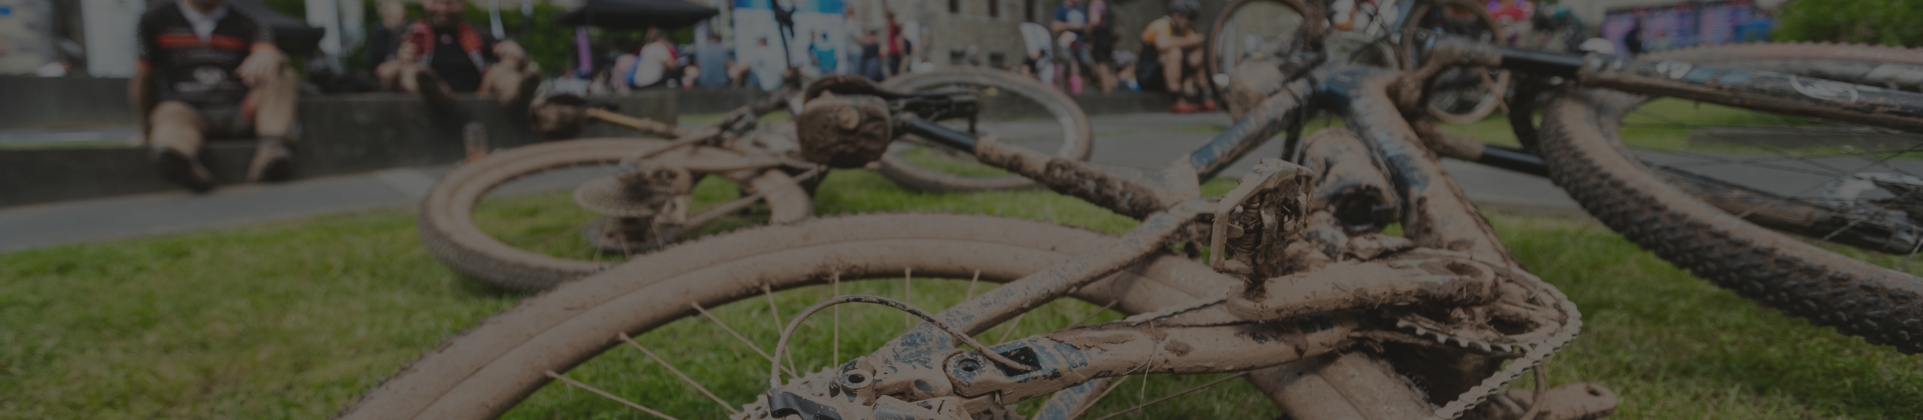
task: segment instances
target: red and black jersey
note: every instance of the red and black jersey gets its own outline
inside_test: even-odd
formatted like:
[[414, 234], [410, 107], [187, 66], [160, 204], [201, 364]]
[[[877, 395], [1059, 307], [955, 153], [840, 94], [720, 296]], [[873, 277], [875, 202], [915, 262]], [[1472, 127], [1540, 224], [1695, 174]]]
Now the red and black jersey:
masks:
[[250, 89], [235, 75], [235, 70], [257, 47], [272, 46], [271, 30], [257, 19], [234, 7], [227, 6], [209, 37], [202, 40], [182, 11], [179, 2], [163, 4], [150, 10], [139, 21], [140, 64], [154, 75], [158, 83], [161, 101], [176, 100], [199, 106], [233, 106], [242, 102]]

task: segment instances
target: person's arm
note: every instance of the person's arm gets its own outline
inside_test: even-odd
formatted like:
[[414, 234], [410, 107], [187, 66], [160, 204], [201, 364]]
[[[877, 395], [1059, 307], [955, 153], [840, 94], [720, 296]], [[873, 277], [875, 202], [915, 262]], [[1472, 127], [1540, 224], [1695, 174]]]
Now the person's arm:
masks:
[[516, 41], [510, 40], [501, 40], [496, 42], [491, 50], [494, 55], [502, 62], [510, 63], [517, 67], [523, 67], [527, 61], [527, 52]]
[[135, 74], [129, 79], [129, 100], [141, 128], [139, 136], [144, 139], [151, 127], [149, 116], [152, 110], [157, 104], [156, 84], [153, 80], [155, 76], [151, 67], [157, 47], [152, 29], [146, 18], [142, 17], [137, 28], [137, 62]]
[[1156, 42], [1157, 51], [1162, 52], [1173, 50], [1194, 48], [1200, 46], [1205, 42], [1205, 38], [1201, 33], [1192, 31], [1186, 35], [1170, 35], [1166, 34], [1159, 36]]
[[129, 80], [129, 99], [139, 123], [140, 130], [139, 134], [143, 139], [147, 134], [151, 126], [149, 117], [152, 110], [157, 104], [157, 95], [155, 91], [154, 74], [144, 61], [137, 68], [133, 76]]
[[1083, 25], [1075, 25], [1067, 22], [1067, 10], [1063, 8], [1058, 7], [1049, 26], [1051, 34], [1058, 34], [1065, 31], [1081, 30]]
[[616, 92], [627, 92], [631, 86], [632, 81], [629, 77], [631, 67], [638, 65], [637, 60], [638, 57], [632, 54], [623, 54], [617, 57], [610, 73], [611, 84], [614, 88]]
[[247, 58], [236, 68], [235, 73], [246, 85], [253, 86], [262, 81], [271, 79], [277, 76], [286, 65], [285, 56], [273, 43], [271, 30], [259, 22], [249, 19], [253, 28], [251, 51]]

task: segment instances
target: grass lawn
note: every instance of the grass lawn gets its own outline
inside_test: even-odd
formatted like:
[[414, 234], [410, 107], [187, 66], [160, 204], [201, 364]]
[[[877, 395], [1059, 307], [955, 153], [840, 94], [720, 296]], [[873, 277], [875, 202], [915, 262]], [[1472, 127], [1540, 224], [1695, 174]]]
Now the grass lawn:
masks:
[[[385, 210], [142, 240], [61, 247], [0, 254], [0, 418], [320, 418], [330, 414], [422, 352], [520, 299], [467, 282], [444, 268], [420, 247], [410, 210]], [[1552, 382], [1595, 381], [1623, 395], [1618, 418], [1906, 418], [1923, 411], [1923, 357], [1902, 355], [1762, 308], [1661, 262], [1588, 220], [1495, 216], [1495, 227], [1526, 264], [1575, 299], [1588, 321], [1584, 335], [1551, 362]], [[818, 200], [819, 214], [904, 210], [986, 213], [1060, 222], [1111, 232], [1126, 230], [1133, 222], [1083, 203], [1044, 192], [924, 195], [903, 191], [873, 173], [843, 171], [831, 175]], [[730, 401], [747, 401], [765, 379], [767, 364], [709, 321], [694, 319], [639, 337], [645, 344]], [[684, 418], [715, 418], [723, 411], [632, 349], [619, 349], [569, 374]], [[1271, 418], [1274, 412], [1244, 384], [1233, 382], [1216, 392], [1187, 396], [1130, 416], [1137, 418]], [[522, 418], [646, 418], [579, 391], [551, 385], [513, 415]], [[903, 329], [900, 313], [853, 306], [842, 312], [841, 354], [844, 358]], [[766, 300], [754, 299], [716, 310], [719, 317], [765, 348], [776, 339]], [[1132, 379], [1092, 412], [1106, 413], [1214, 378]], [[1016, 336], [1068, 324], [1095, 309], [1079, 302], [1060, 302], [1038, 309], [1017, 327]], [[911, 302], [927, 309], [958, 302], [970, 292], [967, 283], [915, 280]], [[798, 368], [810, 371], [831, 359], [825, 320], [817, 318], [796, 348]], [[832, 292], [821, 287], [781, 293], [776, 298], [782, 319]], [[843, 292], [905, 296], [907, 284], [887, 280], [843, 285]], [[522, 204], [491, 207], [489, 211], [512, 212], [556, 202], [536, 195]], [[1005, 333], [999, 328], [982, 335], [991, 342]]]

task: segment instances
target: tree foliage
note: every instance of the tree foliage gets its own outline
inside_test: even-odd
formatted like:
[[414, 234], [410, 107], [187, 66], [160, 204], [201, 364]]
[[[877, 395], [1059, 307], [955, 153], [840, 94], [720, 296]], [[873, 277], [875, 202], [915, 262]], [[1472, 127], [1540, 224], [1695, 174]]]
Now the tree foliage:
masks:
[[1909, 46], [1923, 46], [1923, 17], [1923, 0], [1792, 0], [1783, 6], [1776, 37], [1783, 40], [1828, 41]]

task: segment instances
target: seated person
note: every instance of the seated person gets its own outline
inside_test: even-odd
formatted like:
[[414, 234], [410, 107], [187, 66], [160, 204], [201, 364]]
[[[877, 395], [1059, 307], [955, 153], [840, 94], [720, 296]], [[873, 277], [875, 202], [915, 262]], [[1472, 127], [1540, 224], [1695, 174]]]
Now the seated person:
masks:
[[1205, 36], [1195, 30], [1194, 23], [1201, 10], [1197, 0], [1174, 0], [1169, 4], [1167, 15], [1150, 22], [1142, 36], [1142, 48], [1135, 72], [1143, 90], [1172, 92], [1180, 95], [1170, 112], [1187, 113], [1199, 110], [1212, 111], [1216, 109], [1214, 101], [1204, 97], [1209, 91], [1203, 64], [1202, 48]]
[[618, 58], [615, 67], [616, 73], [622, 75], [622, 87], [628, 89], [647, 89], [668, 87], [670, 81], [674, 79], [673, 74], [677, 69], [677, 59], [665, 33], [657, 28], [648, 28], [645, 37], [646, 43], [639, 50], [637, 54], [625, 54]]
[[1067, 66], [1065, 75], [1068, 81], [1070, 93], [1079, 94], [1082, 89], [1081, 76], [1083, 71], [1094, 64], [1090, 49], [1088, 31], [1090, 20], [1087, 8], [1079, 4], [1079, 0], [1066, 0], [1057, 7], [1049, 29], [1056, 35], [1058, 56], [1065, 59]]
[[294, 124], [298, 77], [272, 42], [270, 29], [258, 20], [221, 0], [183, 0], [154, 7], [143, 15], [136, 30], [141, 53], [138, 68], [130, 83], [130, 98], [143, 126], [139, 142], [152, 148], [152, 158], [165, 179], [202, 193], [213, 188], [213, 177], [197, 157], [206, 139], [257, 138], [258, 145], [247, 175], [249, 181], [278, 181], [291, 175], [291, 154], [284, 141]]
[[694, 57], [697, 63], [696, 78], [696, 85], [705, 88], [720, 88], [729, 86], [732, 82], [728, 71], [730, 58], [730, 53], [718, 34], [711, 33], [707, 35], [708, 42], [698, 47]]
[[502, 103], [512, 108], [525, 108], [539, 84], [539, 70], [519, 45], [511, 40], [495, 40], [459, 19], [467, 0], [422, 0], [426, 19], [408, 25], [394, 58], [382, 64], [377, 72], [384, 86], [389, 90], [418, 93], [437, 109], [450, 109], [453, 104], [452, 92], [474, 92], [485, 95], [498, 95]]

